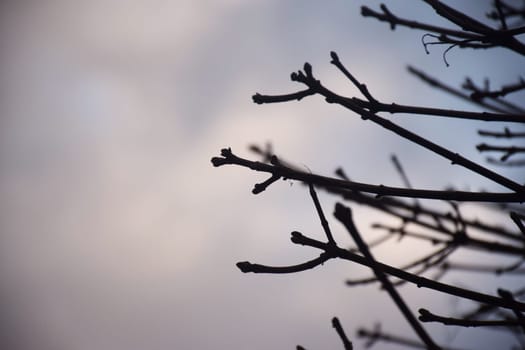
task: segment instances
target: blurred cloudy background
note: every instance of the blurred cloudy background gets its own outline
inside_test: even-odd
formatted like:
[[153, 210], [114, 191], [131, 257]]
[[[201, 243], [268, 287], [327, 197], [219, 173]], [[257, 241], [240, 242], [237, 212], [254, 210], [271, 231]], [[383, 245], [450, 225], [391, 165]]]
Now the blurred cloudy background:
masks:
[[[289, 74], [311, 61], [317, 76], [340, 93], [354, 94], [354, 90], [329, 63], [332, 49], [377, 97], [387, 101], [474, 109], [433, 90], [405, 73], [408, 62], [458, 86], [465, 76], [493, 78], [494, 86], [513, 81], [523, 66], [521, 59], [501, 50], [474, 55], [469, 51], [451, 50], [448, 69], [441, 59], [442, 48], [434, 47], [427, 56], [420, 43], [421, 33], [403, 29], [391, 32], [387, 25], [359, 16], [360, 1], [120, 0], [68, 1], [64, 0], [2, 1], [0, 15], [0, 265], [1, 340], [3, 349], [51, 350], [292, 349], [299, 343], [310, 349], [339, 348], [339, 340], [330, 325], [331, 316], [338, 315], [352, 338], [357, 326], [371, 326], [379, 320], [387, 331], [404, 332], [409, 329], [378, 286], [348, 289], [343, 282], [346, 277], [368, 275], [366, 270], [349, 264], [330, 262], [320, 269], [290, 276], [243, 275], [234, 265], [237, 261], [246, 260], [273, 265], [297, 263], [314, 257], [317, 252], [289, 244], [289, 231], [296, 230], [318, 235], [320, 228], [307, 193], [298, 183], [280, 182], [258, 197], [249, 193], [253, 184], [265, 177], [240, 168], [213, 169], [209, 160], [227, 145], [240, 155], [255, 157], [247, 151], [248, 144], [271, 142], [279, 155], [327, 175], [341, 165], [354, 180], [400, 186], [401, 182], [388, 159], [393, 152], [399, 156], [416, 187], [499, 188], [412, 145], [316, 97], [298, 103], [260, 106], [251, 103], [252, 93], [286, 93], [301, 87], [289, 81]], [[476, 124], [398, 116], [396, 121], [476, 160], [483, 159], [475, 152]], [[451, 298], [406, 286], [413, 308], [432, 305], [451, 313], [458, 307]], [[416, 2], [391, 2], [392, 12], [441, 24], [429, 7]], [[447, 331], [435, 326], [442, 342], [480, 337], [490, 349], [498, 335]], [[367, 224], [377, 218], [357, 207], [356, 219], [365, 236], [374, 237]], [[459, 2], [462, 8], [481, 18], [485, 9], [475, 0]], [[402, 247], [393, 246], [381, 256], [393, 262], [402, 261]], [[334, 199], [321, 195], [326, 211], [331, 213]], [[498, 285], [480, 285], [479, 289], [494, 294]], [[378, 8], [379, 1], [366, 1], [367, 6]], [[507, 172], [509, 176], [523, 180], [519, 172]], [[452, 275], [451, 281], [467, 283]]]

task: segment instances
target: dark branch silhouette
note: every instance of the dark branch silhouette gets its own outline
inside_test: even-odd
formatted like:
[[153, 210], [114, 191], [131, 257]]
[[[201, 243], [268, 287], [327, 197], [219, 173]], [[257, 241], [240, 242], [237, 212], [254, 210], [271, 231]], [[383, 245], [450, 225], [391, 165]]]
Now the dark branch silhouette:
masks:
[[[221, 152], [222, 157], [216, 157], [212, 158], [213, 165], [217, 167], [227, 165], [237, 165], [254, 170], [271, 174], [271, 182], [266, 181], [261, 184], [256, 184], [252, 192], [260, 194], [262, 185], [266, 189], [266, 185], [276, 181], [276, 177], [289, 179], [293, 179], [325, 187], [332, 187], [363, 192], [373, 193], [379, 196], [399, 196], [403, 197], [435, 199], [464, 201], [497, 202], [521, 202], [525, 201], [525, 194], [521, 193], [500, 193], [478, 192], [426, 190], [399, 188], [381, 185], [373, 185], [341, 180], [296, 170], [280, 163], [275, 156], [272, 160], [272, 164], [267, 164], [242, 158], [237, 156], [229, 149], [223, 149]], [[516, 184], [516, 186], [523, 187], [520, 185]]]
[[[393, 166], [402, 181], [402, 187], [353, 181], [342, 167], [337, 168], [333, 177], [307, 171], [275, 155], [271, 144], [249, 147], [261, 160], [252, 160], [235, 155], [230, 148], [222, 149], [220, 155], [210, 159], [215, 167], [230, 165], [268, 174], [265, 181], [253, 185], [252, 194], [262, 194], [280, 180], [296, 180], [307, 188], [325, 238], [319, 241], [294, 230], [291, 234], [291, 243], [318, 249], [317, 255], [310, 259], [285, 266], [264, 265], [245, 261], [237, 263], [237, 268], [246, 273], [282, 274], [301, 273], [320, 267], [326, 262], [346, 262], [367, 267], [371, 270], [368, 277], [347, 279], [348, 286], [378, 283], [398, 308], [417, 338], [383, 332], [379, 323], [373, 330], [359, 329], [357, 336], [365, 339], [365, 348], [380, 342], [386, 342], [406, 347], [429, 349], [457, 349], [438, 344], [423, 326], [424, 322], [435, 322], [445, 326], [469, 328], [474, 327], [502, 329], [525, 349], [525, 287], [511, 292], [506, 288], [499, 288], [494, 296], [475, 289], [444, 282], [443, 277], [452, 271], [461, 273], [465, 282], [473, 274], [488, 278], [525, 275], [525, 186], [522, 178], [514, 179], [501, 169], [525, 167], [525, 160], [515, 159], [525, 152], [525, 145], [517, 143], [525, 137], [525, 105], [509, 98], [525, 93], [525, 80], [519, 76], [513, 81], [493, 89], [487, 77], [480, 87], [469, 77], [457, 88], [409, 65], [409, 73], [438, 91], [471, 103], [476, 110], [458, 110], [440, 106], [419, 106], [380, 101], [368, 86], [357, 78], [355, 73], [346, 67], [335, 52], [330, 52], [331, 63], [359, 92], [360, 96], [344, 96], [334, 92], [315, 75], [309, 62], [304, 64], [302, 69], [291, 74], [291, 80], [303, 86], [297, 91], [274, 95], [255, 93], [252, 98], [255, 104], [285, 103], [319, 95], [328, 103], [341, 106], [352, 116], [357, 116], [470, 171], [474, 175], [500, 185], [504, 189], [490, 192], [483, 190], [459, 190], [455, 187], [422, 189], [413, 186], [407, 171], [395, 155], [390, 156]], [[439, 26], [395, 15], [385, 4], [378, 11], [362, 5], [361, 14], [389, 24], [390, 28], [405, 27], [424, 31], [421, 40], [427, 54], [431, 46], [441, 46], [444, 63], [449, 66], [447, 55], [451, 50], [468, 48], [481, 58], [485, 49], [503, 48], [525, 59], [525, 45], [521, 40], [525, 30], [525, 2], [521, 8], [507, 1], [496, 0], [491, 3], [485, 22], [437, 0], [421, 0], [450, 25]], [[445, 118], [474, 122], [485, 121], [489, 127], [476, 132], [481, 137], [508, 143], [504, 145], [482, 142], [477, 145], [477, 151], [500, 154], [500, 159], [486, 158], [486, 166], [426, 138], [393, 121], [397, 114], [429, 118]], [[370, 229], [380, 231], [381, 236], [366, 240], [357, 228], [350, 207], [338, 201], [333, 216], [353, 238], [356, 247], [343, 247], [339, 245], [330, 226], [331, 218], [325, 216], [317, 191], [323, 191], [343, 201], [369, 208], [378, 216]], [[446, 295], [475, 303], [470, 311], [449, 317], [436, 314], [423, 307], [419, 307], [419, 317], [415, 316], [402, 295], [403, 284], [413, 284], [437, 295]], [[403, 244], [407, 239], [428, 243], [431, 249], [414, 255], [400, 266], [394, 266], [376, 258], [375, 249], [388, 244]], [[338, 319], [333, 317], [332, 325], [346, 350], [354, 348]], [[465, 250], [479, 251], [490, 255], [494, 260], [460, 261]], [[476, 217], [471, 210], [465, 210], [464, 203], [475, 204], [491, 211], [494, 215]], [[435, 206], [436, 202], [446, 203], [445, 209]], [[502, 127], [503, 122], [511, 125]]]

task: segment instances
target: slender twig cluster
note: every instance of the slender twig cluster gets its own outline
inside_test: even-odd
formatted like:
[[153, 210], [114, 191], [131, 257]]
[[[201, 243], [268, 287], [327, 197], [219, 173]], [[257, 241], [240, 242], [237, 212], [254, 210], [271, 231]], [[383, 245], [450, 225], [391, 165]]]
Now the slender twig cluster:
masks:
[[[494, 327], [506, 330], [525, 349], [525, 303], [519, 300], [525, 295], [525, 289], [511, 291], [507, 288], [499, 288], [496, 295], [482, 293], [474, 289], [443, 282], [442, 277], [452, 271], [500, 276], [523, 276], [525, 272], [525, 210], [522, 205], [525, 200], [525, 188], [523, 184], [409, 130], [384, 115], [408, 114], [433, 118], [440, 117], [511, 124], [501, 129], [478, 130], [480, 137], [517, 142], [525, 137], [525, 107], [509, 101], [507, 96], [525, 91], [524, 79], [491, 90], [488, 80], [480, 88], [469, 77], [460, 88], [453, 87], [410, 65], [409, 72], [435, 88], [472, 103], [482, 111], [470, 111], [382, 102], [373, 96], [367, 85], [358, 80], [342, 62], [336, 52], [330, 52], [331, 64], [357, 88], [361, 96], [344, 96], [336, 93], [321, 82], [308, 62], [301, 69], [291, 74], [291, 80], [303, 86], [301, 90], [279, 95], [254, 94], [253, 101], [258, 104], [283, 103], [320, 95], [327, 103], [339, 105], [353, 115], [383, 128], [461, 167], [504, 188], [498, 192], [414, 188], [398, 157], [392, 154], [391, 160], [403, 183], [403, 188], [352, 181], [342, 168], [338, 168], [333, 177], [317, 174], [294, 166], [275, 155], [270, 145], [265, 148], [253, 145], [250, 149], [261, 157], [260, 161], [242, 158], [227, 147], [211, 160], [215, 167], [232, 165], [268, 174], [268, 179], [253, 186], [252, 193], [259, 194], [281, 179], [297, 180], [307, 186], [326, 240], [315, 239], [297, 231], [291, 233], [291, 243], [316, 248], [319, 254], [310, 260], [287, 266], [271, 266], [244, 261], [236, 264], [242, 272], [280, 274], [296, 273], [316, 268], [331, 260], [347, 261], [368, 267], [372, 273], [368, 277], [347, 279], [348, 286], [377, 283], [388, 294], [412, 329], [416, 338], [385, 333], [378, 324], [373, 330], [359, 329], [358, 336], [367, 339], [366, 347], [383, 340], [405, 346], [429, 349], [453, 349], [438, 345], [423, 325], [428, 321], [456, 327]], [[388, 23], [393, 31], [399, 25], [428, 32], [422, 38], [425, 49], [430, 45], [443, 44], [449, 46], [442, 55], [447, 65], [446, 54], [453, 47], [473, 49], [503, 47], [525, 57], [525, 44], [518, 39], [525, 31], [525, 2], [522, 9], [501, 0], [494, 1], [487, 17], [497, 22], [494, 28], [437, 0], [423, 0], [440, 16], [459, 29], [446, 28], [399, 17], [382, 4], [380, 13], [363, 5], [361, 14]], [[406, 283], [477, 303], [471, 311], [456, 315], [442, 315], [421, 307], [417, 316], [408, 306], [399, 288]], [[394, 266], [378, 260], [372, 250], [393, 238], [421, 240], [434, 246], [431, 251], [401, 266]], [[365, 206], [392, 218], [400, 224], [374, 222], [372, 228], [385, 234], [372, 241], [366, 241], [355, 225], [351, 208], [342, 201]], [[317, 194], [318, 189], [338, 197], [333, 216], [344, 228], [355, 243], [354, 247], [343, 247], [336, 240]], [[495, 145], [482, 142], [476, 146], [480, 152], [500, 152], [500, 160], [486, 159], [490, 164], [525, 166], [525, 161], [517, 159], [507, 160], [525, 153], [525, 147], [519, 144]], [[462, 203], [477, 202], [507, 215], [512, 226], [495, 224], [488, 219], [472, 218], [465, 214]], [[468, 249], [502, 257], [510, 263], [463, 262], [455, 258], [459, 252]], [[334, 318], [332, 323], [346, 350], [353, 348], [338, 319]], [[447, 202], [448, 209], [437, 209], [429, 199]]]
[[[525, 45], [514, 37], [525, 32], [525, 26], [520, 26], [509, 29], [507, 25], [506, 16], [502, 15], [498, 18], [499, 28], [495, 29], [449, 6], [438, 0], [422, 0], [433, 8], [438, 15], [460, 28], [459, 30], [437, 26], [412, 20], [402, 18], [395, 15], [384, 4], [380, 7], [382, 12], [375, 11], [365, 6], [361, 7], [361, 14], [365, 17], [372, 17], [390, 24], [391, 29], [395, 30], [397, 26], [403, 26], [428, 32], [421, 38], [427, 54], [429, 45], [447, 45], [448, 47], [443, 54], [443, 58], [448, 67], [449, 63], [446, 59], [446, 53], [455, 47], [463, 48], [484, 49], [498, 47], [504, 47], [522, 55], [525, 54]], [[502, 14], [502, 10], [498, 12]]]

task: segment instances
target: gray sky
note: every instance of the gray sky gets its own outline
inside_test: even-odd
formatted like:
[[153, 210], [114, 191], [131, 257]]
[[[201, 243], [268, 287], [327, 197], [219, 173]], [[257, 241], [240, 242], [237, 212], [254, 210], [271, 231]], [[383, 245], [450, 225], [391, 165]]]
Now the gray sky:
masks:
[[[4, 1], [0, 16], [0, 113], [0, 267], [3, 334], [11, 349], [43, 350], [292, 349], [299, 343], [310, 349], [341, 346], [329, 320], [337, 314], [351, 336], [359, 325], [369, 327], [381, 320], [385, 329], [405, 333], [408, 328], [388, 299], [376, 287], [347, 289], [342, 282], [349, 276], [367, 276], [368, 270], [334, 261], [320, 269], [291, 276], [242, 275], [233, 264], [245, 260], [273, 265], [297, 263], [314, 257], [316, 252], [289, 244], [290, 230], [319, 234], [320, 227], [306, 190], [297, 183], [279, 182], [259, 197], [249, 192], [261, 176], [239, 168], [212, 169], [209, 159], [228, 145], [241, 155], [255, 157], [247, 151], [248, 144], [271, 141], [280, 155], [325, 174], [342, 165], [354, 180], [393, 185], [402, 184], [389, 161], [390, 153], [397, 153], [417, 187], [443, 186], [498, 188], [489, 182], [432, 155], [317, 98], [287, 104], [260, 106], [251, 103], [252, 93], [286, 93], [302, 88], [289, 81], [289, 74], [309, 60], [318, 76], [337, 91], [355, 95], [353, 88], [329, 63], [332, 49], [378, 98], [390, 101], [473, 109], [418, 82], [404, 71], [408, 62], [456, 85], [467, 75], [483, 78], [490, 72], [495, 84], [514, 81], [521, 60], [503, 51], [478, 54], [453, 49], [448, 55], [451, 67], [445, 67], [438, 47], [427, 56], [420, 44], [421, 33], [401, 29], [391, 32], [387, 25], [359, 17], [360, 2], [349, 1], [129, 0], [84, 0]], [[476, 124], [397, 116], [399, 123], [477, 160], [483, 159], [475, 152]], [[465, 306], [431, 292], [404, 287], [414, 308], [431, 305], [450, 311]], [[434, 16], [430, 8], [415, 2], [396, 2], [391, 9], [422, 21]], [[393, 246], [376, 254], [395, 264], [424, 246], [412, 243]], [[357, 207], [355, 217], [365, 236], [375, 237], [368, 224], [377, 218]], [[443, 341], [467, 339], [473, 334], [446, 332], [436, 326]], [[331, 213], [335, 199], [320, 194], [327, 213]], [[480, 15], [477, 0], [460, 3]], [[479, 286], [494, 294], [499, 281]], [[482, 338], [489, 346], [499, 338], [492, 334]], [[336, 223], [340, 242], [350, 242]], [[367, 6], [378, 8], [378, 1], [368, 1]], [[507, 174], [522, 181], [522, 173]], [[507, 63], [495, 66], [497, 56]]]

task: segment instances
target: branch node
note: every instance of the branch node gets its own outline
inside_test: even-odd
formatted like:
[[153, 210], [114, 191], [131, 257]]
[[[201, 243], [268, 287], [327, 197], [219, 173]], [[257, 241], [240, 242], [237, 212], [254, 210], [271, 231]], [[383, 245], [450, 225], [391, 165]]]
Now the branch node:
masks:
[[338, 63], [340, 62], [339, 58], [336, 52], [331, 50], [330, 55], [332, 59], [331, 63], [333, 64]]

